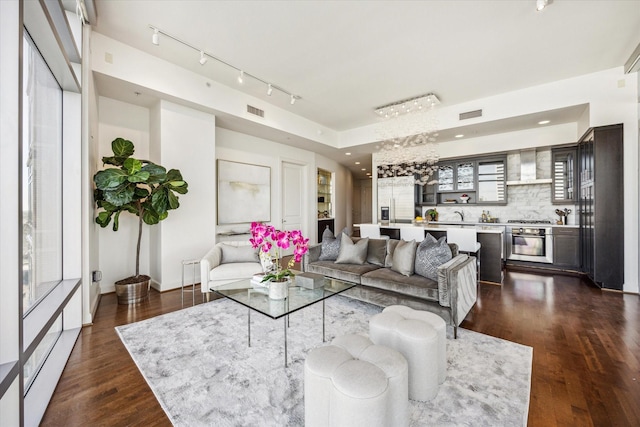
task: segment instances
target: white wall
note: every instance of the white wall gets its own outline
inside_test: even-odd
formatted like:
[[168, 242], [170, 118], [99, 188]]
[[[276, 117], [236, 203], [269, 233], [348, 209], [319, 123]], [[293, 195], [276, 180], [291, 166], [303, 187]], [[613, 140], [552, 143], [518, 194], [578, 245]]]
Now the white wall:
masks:
[[[19, 151], [20, 119], [19, 101], [20, 97], [20, 80], [19, 65], [21, 36], [20, 5], [18, 1], [1, 1], [0, 6], [0, 89], [0, 173], [0, 197], [3, 207], [0, 211], [0, 332], [3, 338], [0, 347], [0, 364], [17, 363], [20, 357], [21, 335], [19, 294], [16, 285], [20, 282], [19, 269], [15, 267], [20, 265], [21, 254], [16, 249], [20, 247], [19, 186], [20, 178]], [[8, 425], [20, 425], [21, 420], [20, 397], [23, 391], [20, 382], [20, 377], [16, 376], [10, 387], [0, 398], [0, 419]]]
[[[212, 218], [216, 206], [215, 187], [216, 178], [215, 173], [216, 135], [215, 116], [165, 101], [160, 101], [160, 144], [152, 143], [151, 160], [169, 169], [179, 169], [188, 184], [189, 192], [183, 195], [178, 195], [180, 206], [177, 210], [171, 210], [167, 218], [151, 228], [157, 235], [157, 253], [150, 259], [153, 272], [160, 272], [158, 277], [154, 276], [155, 285], [161, 292], [181, 286], [182, 260], [200, 259], [215, 243], [215, 227]], [[157, 157], [157, 146], [159, 146], [159, 157]]]
[[[149, 110], [145, 108], [136, 106], [101, 96], [98, 101], [99, 117], [98, 138], [99, 142], [97, 170], [103, 169], [101, 157], [112, 155], [111, 142], [116, 138], [121, 137], [132, 141], [135, 147], [134, 157], [144, 159], [149, 157]], [[101, 293], [115, 292], [114, 282], [135, 275], [135, 265], [138, 224], [138, 218], [134, 215], [122, 213], [120, 217], [119, 228], [117, 232], [112, 231], [112, 221], [106, 229], [99, 228], [98, 236], [99, 240], [99, 264], [104, 278], [100, 283]], [[140, 261], [140, 274], [149, 274], [149, 226], [143, 224], [143, 230]], [[94, 218], [97, 213], [94, 209]]]

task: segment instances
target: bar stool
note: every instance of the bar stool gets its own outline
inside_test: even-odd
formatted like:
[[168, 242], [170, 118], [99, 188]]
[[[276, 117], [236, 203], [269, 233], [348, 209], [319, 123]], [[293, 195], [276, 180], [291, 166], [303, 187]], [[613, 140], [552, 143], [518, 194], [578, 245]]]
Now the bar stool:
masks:
[[[198, 259], [194, 259], [190, 260], [182, 260], [182, 276], [181, 295], [182, 305], [184, 308], [184, 292], [192, 292], [192, 305], [195, 305], [195, 295], [196, 273], [197, 267], [201, 261]], [[190, 284], [185, 285], [185, 271], [187, 266], [193, 265], [193, 276], [192, 280]], [[185, 287], [191, 285], [191, 289], [185, 289]], [[203, 303], [204, 301], [204, 293], [203, 295]]]
[[480, 279], [480, 257], [481, 245], [477, 240], [477, 230], [474, 228], [447, 228], [447, 242], [457, 244], [459, 252], [466, 253], [471, 256], [472, 255], [476, 257], [477, 267], [477, 272], [478, 282]]

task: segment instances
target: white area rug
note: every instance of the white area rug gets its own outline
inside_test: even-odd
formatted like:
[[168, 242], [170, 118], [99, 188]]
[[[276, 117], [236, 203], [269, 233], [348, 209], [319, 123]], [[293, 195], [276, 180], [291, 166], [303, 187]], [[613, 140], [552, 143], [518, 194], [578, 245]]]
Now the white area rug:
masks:
[[[289, 368], [284, 368], [284, 319], [274, 320], [252, 312], [251, 347], [247, 346], [247, 309], [225, 298], [212, 302], [116, 328], [123, 342], [173, 424], [177, 426], [302, 426], [304, 422], [303, 369], [305, 357], [310, 349], [323, 345], [322, 340], [322, 304], [316, 304], [291, 315], [288, 336]], [[457, 340], [447, 339], [448, 375], [435, 400], [425, 403], [410, 401], [411, 426], [513, 426], [526, 425], [529, 402], [532, 348], [459, 328]], [[326, 301], [327, 342], [336, 336], [351, 333], [368, 334], [368, 319], [382, 308], [337, 295]]]

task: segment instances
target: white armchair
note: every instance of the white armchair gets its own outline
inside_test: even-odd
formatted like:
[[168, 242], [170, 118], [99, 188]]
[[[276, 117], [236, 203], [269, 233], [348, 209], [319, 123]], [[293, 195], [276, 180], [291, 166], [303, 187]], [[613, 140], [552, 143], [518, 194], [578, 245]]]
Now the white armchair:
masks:
[[262, 267], [256, 249], [251, 248], [249, 241], [227, 241], [216, 244], [200, 261], [201, 277], [201, 292], [208, 295], [211, 289], [221, 285], [244, 279], [250, 279], [253, 275], [262, 271]]

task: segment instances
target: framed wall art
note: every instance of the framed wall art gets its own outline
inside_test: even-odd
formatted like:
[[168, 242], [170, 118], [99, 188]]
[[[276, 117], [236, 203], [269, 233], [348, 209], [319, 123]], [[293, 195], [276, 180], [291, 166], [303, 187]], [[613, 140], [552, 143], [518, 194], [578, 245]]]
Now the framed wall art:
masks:
[[270, 192], [271, 176], [271, 167], [236, 162], [218, 159], [217, 164], [217, 178], [218, 182], [217, 203], [218, 225], [245, 223], [255, 221], [266, 222], [270, 221], [270, 206], [271, 196]]

